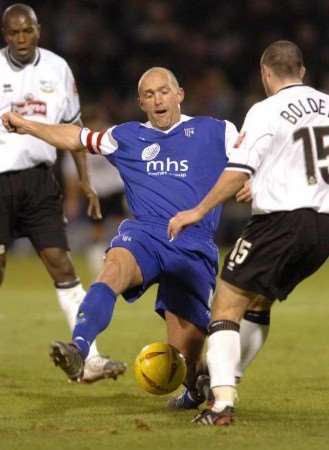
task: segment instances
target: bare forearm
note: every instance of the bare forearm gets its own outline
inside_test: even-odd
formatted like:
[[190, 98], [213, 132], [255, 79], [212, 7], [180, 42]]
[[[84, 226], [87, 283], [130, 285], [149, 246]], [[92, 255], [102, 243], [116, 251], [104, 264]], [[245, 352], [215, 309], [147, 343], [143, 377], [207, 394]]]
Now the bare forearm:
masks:
[[236, 194], [241, 188], [249, 177], [246, 173], [234, 171], [224, 171], [216, 183], [213, 187], [209, 192], [197, 206], [197, 208], [203, 216], [208, 213], [211, 209], [224, 202]]
[[45, 141], [59, 149], [66, 150], [73, 152], [79, 151], [83, 149], [83, 147], [80, 141], [80, 134], [81, 128], [75, 125], [70, 124], [66, 124], [50, 125], [32, 121], [28, 120], [24, 120], [24, 129], [25, 133], [29, 134], [35, 137]]
[[84, 152], [72, 152], [72, 156], [76, 167], [77, 169], [80, 181], [88, 183], [90, 182], [90, 180], [87, 163], [86, 157], [86, 153]]

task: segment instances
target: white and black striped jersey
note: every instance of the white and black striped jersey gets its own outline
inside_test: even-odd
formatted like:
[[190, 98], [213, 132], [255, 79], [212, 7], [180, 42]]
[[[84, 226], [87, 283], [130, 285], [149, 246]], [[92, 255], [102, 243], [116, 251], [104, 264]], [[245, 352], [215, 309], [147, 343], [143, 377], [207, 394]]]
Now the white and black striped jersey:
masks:
[[[80, 105], [79, 98], [72, 73], [68, 65], [64, 59], [50, 51], [41, 48], [37, 49], [34, 61], [25, 65], [21, 65], [11, 58], [7, 47], [0, 50], [0, 116], [4, 113], [10, 111], [18, 112], [29, 119], [41, 122], [54, 124], [63, 122], [70, 123], [80, 119]], [[15, 170], [22, 170], [33, 167], [41, 163], [52, 165], [56, 158], [55, 148], [43, 141], [28, 135], [19, 135], [15, 133], [8, 133], [4, 128], [0, 119], [0, 173]]]
[[253, 199], [252, 208], [253, 214], [261, 214], [279, 211], [287, 211], [302, 208], [310, 208], [322, 213], [329, 213], [329, 95], [302, 84], [297, 84], [285, 87], [272, 96], [254, 105], [247, 114], [235, 147], [231, 152], [228, 165], [226, 170], [241, 170], [253, 175], [252, 180]]

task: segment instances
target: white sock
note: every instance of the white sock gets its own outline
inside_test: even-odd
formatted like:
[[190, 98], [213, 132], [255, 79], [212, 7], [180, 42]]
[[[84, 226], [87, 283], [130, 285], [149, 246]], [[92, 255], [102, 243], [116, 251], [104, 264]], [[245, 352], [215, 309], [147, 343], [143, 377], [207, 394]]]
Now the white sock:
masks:
[[240, 331], [241, 353], [241, 358], [236, 370], [236, 377], [241, 378], [247, 368], [255, 358], [257, 353], [261, 350], [267, 338], [269, 331], [269, 325], [265, 325], [257, 323], [252, 322], [248, 320], [242, 319], [240, 323]]
[[[56, 292], [59, 304], [64, 314], [69, 325], [70, 330], [72, 332], [75, 326], [77, 313], [80, 305], [86, 294], [80, 282], [79, 284], [73, 287], [69, 288], [56, 288]], [[96, 346], [95, 340], [91, 345], [87, 360], [95, 356], [100, 356]]]
[[[240, 336], [238, 331], [228, 330], [220, 330], [210, 335], [208, 339], [208, 344], [207, 359], [211, 382], [211, 388], [222, 386], [235, 386], [235, 377], [236, 371], [240, 358]], [[220, 398], [216, 399], [217, 400], [221, 400]]]
[[219, 386], [214, 388], [213, 387], [213, 392], [215, 399], [214, 403], [211, 409], [216, 412], [220, 412], [226, 408], [226, 406], [234, 407], [234, 403], [237, 398], [237, 394], [236, 389], [234, 386]]

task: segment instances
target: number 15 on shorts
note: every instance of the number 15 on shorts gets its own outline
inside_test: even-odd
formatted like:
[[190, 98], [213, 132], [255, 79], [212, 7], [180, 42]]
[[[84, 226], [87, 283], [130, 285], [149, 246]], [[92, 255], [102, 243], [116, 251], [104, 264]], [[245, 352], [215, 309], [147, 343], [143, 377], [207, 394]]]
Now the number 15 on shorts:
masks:
[[252, 243], [248, 242], [248, 241], [241, 238], [239, 238], [230, 254], [229, 258], [228, 267], [226, 267], [230, 270], [234, 270], [235, 265], [239, 265], [243, 263], [247, 257], [252, 246]]

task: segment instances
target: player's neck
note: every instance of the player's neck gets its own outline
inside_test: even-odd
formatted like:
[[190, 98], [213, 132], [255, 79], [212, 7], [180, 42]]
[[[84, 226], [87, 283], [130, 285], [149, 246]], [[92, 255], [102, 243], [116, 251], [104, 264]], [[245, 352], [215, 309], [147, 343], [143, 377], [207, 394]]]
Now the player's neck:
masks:
[[8, 47], [7, 53], [9, 59], [13, 65], [17, 67], [22, 68], [29, 64], [34, 64], [38, 57], [39, 53], [39, 52], [36, 48], [31, 58], [27, 61], [21, 61], [14, 57], [12, 53]]
[[272, 88], [273, 95], [277, 94], [278, 92], [291, 86], [302, 85], [303, 83], [303, 81], [299, 78], [290, 78], [292, 79], [287, 79], [283, 81], [281, 81], [275, 84]]

